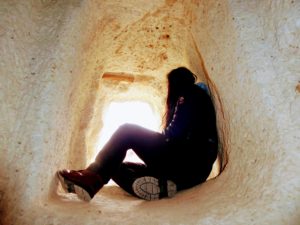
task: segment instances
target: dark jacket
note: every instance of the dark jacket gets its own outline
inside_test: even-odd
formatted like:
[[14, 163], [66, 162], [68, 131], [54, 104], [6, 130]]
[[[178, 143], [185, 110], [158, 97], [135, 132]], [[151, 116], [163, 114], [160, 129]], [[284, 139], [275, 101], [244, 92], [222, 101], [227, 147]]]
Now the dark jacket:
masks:
[[183, 95], [178, 98], [177, 102], [172, 119], [172, 120], [164, 131], [165, 136], [168, 141], [176, 141], [196, 143], [203, 144], [210, 142], [218, 143], [216, 124], [216, 117], [214, 107], [211, 98], [205, 90], [194, 84], [190, 89], [186, 91]]
[[191, 89], [186, 91], [183, 95], [178, 98], [172, 119], [163, 133], [164, 134], [172, 152], [172, 159], [169, 159], [169, 165], [171, 169], [170, 173], [180, 189], [188, 188], [205, 181], [209, 175], [213, 164], [217, 157], [218, 147], [218, 138], [216, 124], [216, 117], [214, 107], [211, 99], [207, 92], [195, 84]]

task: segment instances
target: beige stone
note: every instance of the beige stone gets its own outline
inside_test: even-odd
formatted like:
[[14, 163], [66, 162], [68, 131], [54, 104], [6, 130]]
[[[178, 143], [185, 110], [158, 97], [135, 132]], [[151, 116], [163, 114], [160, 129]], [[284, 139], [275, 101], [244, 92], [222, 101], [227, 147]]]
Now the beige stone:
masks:
[[[0, 216], [1, 224], [202, 224], [285, 224], [296, 225], [300, 223], [300, 95], [299, 91], [300, 71], [300, 0], [256, 0], [250, 1], [228, 0], [221, 1], [197, 0], [155, 0], [151, 1], [133, 0], [110, 1], [106, 0], [30, 0], [26, 1], [0, 0], [0, 163]], [[165, 73], [178, 66], [187, 66], [203, 81], [209, 82], [217, 108], [218, 124], [223, 146], [230, 154], [227, 166], [220, 176], [194, 188], [177, 194], [174, 198], [151, 202], [147, 202], [131, 197], [114, 185], [107, 186], [89, 203], [80, 202], [74, 195], [63, 194], [54, 179], [55, 170], [66, 168], [79, 169], [86, 165], [94, 150], [97, 137], [103, 125], [102, 118], [103, 111], [111, 101], [138, 100], [148, 102], [159, 115], [163, 113], [166, 90]]]

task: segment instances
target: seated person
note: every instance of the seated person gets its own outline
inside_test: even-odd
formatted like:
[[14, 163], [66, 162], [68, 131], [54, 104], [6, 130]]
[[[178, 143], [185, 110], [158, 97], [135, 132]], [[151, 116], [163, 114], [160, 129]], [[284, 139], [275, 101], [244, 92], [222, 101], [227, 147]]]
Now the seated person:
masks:
[[[81, 200], [90, 201], [99, 190], [112, 179], [122, 188], [129, 193], [137, 197], [147, 200], [154, 200], [166, 197], [173, 197], [177, 191], [187, 189], [206, 181], [212, 169], [212, 166], [217, 157], [218, 149], [218, 139], [214, 106], [207, 90], [195, 84], [196, 76], [185, 67], [180, 67], [169, 72], [167, 76], [168, 80], [168, 93], [166, 101], [166, 112], [164, 118], [164, 128], [162, 132], [155, 132], [134, 124], [125, 124], [119, 127], [102, 149], [101, 149], [96, 157], [94, 162], [82, 170], [61, 170], [56, 173], [61, 184], [65, 191], [76, 194]], [[124, 162], [126, 152], [131, 149], [142, 159], [144, 163]]]

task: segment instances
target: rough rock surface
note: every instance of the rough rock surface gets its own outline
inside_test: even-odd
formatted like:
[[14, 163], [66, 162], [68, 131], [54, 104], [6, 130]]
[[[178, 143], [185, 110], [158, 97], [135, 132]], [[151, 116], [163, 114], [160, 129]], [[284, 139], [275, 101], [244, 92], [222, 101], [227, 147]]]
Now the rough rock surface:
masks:
[[[207, 0], [160, 0], [146, 1], [122, 0], [118, 1], [100, 0], [30, 0], [26, 1], [0, 0], [0, 164], [0, 224], [219, 224], [287, 224], [296, 225], [300, 223], [300, 179], [299, 174], [300, 148], [300, 0], [211, 1]], [[102, 126], [101, 115], [108, 103], [115, 100], [140, 100], [148, 102], [158, 114], [162, 113], [166, 90], [165, 73], [178, 66], [188, 66], [202, 81], [210, 81], [218, 113], [218, 123], [224, 147], [228, 149], [229, 159], [226, 169], [220, 176], [196, 187], [178, 194], [175, 198], [152, 202], [146, 202], [131, 197], [115, 186], [107, 186], [88, 204], [81, 202], [71, 195], [63, 194], [53, 178], [56, 170], [63, 168], [83, 168], [90, 159], [97, 136]]]

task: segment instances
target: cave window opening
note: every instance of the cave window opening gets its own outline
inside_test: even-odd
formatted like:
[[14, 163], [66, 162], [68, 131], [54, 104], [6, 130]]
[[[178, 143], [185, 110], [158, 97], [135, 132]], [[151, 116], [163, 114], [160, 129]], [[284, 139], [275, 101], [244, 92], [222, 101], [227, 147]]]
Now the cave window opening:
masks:
[[[131, 123], [139, 125], [154, 131], [159, 131], [161, 120], [160, 115], [156, 114], [150, 104], [144, 101], [112, 101], [108, 106], [104, 112], [102, 119], [103, 119], [103, 126], [100, 132], [98, 142], [97, 140], [96, 149], [98, 150], [102, 148], [119, 126], [125, 123]], [[127, 153], [125, 160], [135, 162], [142, 162], [135, 154], [131, 149]], [[97, 151], [94, 154], [93, 159], [96, 157]]]

